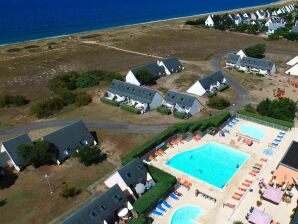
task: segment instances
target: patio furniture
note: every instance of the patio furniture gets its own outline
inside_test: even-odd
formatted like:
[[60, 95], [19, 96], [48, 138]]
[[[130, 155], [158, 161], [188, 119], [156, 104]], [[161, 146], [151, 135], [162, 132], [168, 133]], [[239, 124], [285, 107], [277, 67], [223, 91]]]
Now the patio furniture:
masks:
[[251, 214], [249, 215], [248, 220], [250, 223], [257, 224], [270, 224], [272, 220], [272, 217], [263, 211], [262, 211], [258, 209], [254, 208]]
[[268, 188], [264, 191], [263, 198], [276, 204], [279, 204], [281, 201], [284, 193], [279, 189], [277, 188], [278, 189], [271, 187], [266, 187]]
[[155, 210], [154, 210], [150, 213], [160, 216], [164, 215], [162, 213]]
[[176, 200], [180, 200], [179, 199], [175, 194], [171, 193], [170, 194], [169, 196], [174, 199]]
[[171, 209], [172, 207], [170, 204], [169, 205], [167, 201], [162, 201], [162, 204], [166, 206], [167, 208]]
[[155, 207], [157, 208], [163, 212], [166, 212], [166, 209], [164, 208], [159, 204]]

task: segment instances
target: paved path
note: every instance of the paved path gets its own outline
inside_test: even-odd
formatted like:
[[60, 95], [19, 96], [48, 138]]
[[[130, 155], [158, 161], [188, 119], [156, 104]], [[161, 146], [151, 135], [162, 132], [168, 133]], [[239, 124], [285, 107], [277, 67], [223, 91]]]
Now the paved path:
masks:
[[[125, 123], [108, 121], [98, 120], [84, 120], [84, 121], [88, 128], [96, 128], [112, 130], [121, 132], [142, 133], [158, 133], [166, 129], [171, 124], [146, 125], [138, 124], [140, 125]], [[220, 65], [220, 62], [222, 58], [227, 52], [221, 53], [215, 55], [212, 60], [212, 67], [214, 71], [222, 71], [225, 75], [230, 85], [235, 88], [238, 96], [234, 104], [224, 110], [233, 111], [241, 106], [245, 105], [249, 102], [250, 98], [248, 92], [235, 80], [228, 74], [223, 71]], [[63, 126], [68, 125], [76, 120], [48, 120], [15, 127], [0, 131], [0, 137], [19, 133], [23, 133], [36, 130], [47, 128]], [[222, 112], [221, 110], [217, 113], [213, 114], [213, 116]], [[201, 119], [205, 119], [207, 116], [200, 118]], [[138, 53], [137, 51], [133, 53]]]

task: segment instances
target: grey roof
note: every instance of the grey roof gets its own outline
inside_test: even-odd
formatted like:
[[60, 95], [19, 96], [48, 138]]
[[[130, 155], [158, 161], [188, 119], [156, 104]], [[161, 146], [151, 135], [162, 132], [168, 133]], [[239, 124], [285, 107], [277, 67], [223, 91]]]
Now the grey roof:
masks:
[[[93, 137], [85, 125], [83, 121], [78, 121], [57, 130], [42, 137], [42, 140], [52, 143], [59, 152], [59, 160], [64, 160], [70, 156], [74, 151], [83, 147], [87, 145], [91, 145], [95, 142]], [[68, 154], [65, 153], [67, 152]]]
[[181, 71], [183, 67], [181, 63], [177, 57], [172, 56], [162, 60], [163, 63], [166, 67], [171, 73]]
[[285, 26], [285, 24], [284, 23], [280, 23], [276, 22], [277, 23], [270, 23], [268, 27], [268, 30], [274, 30], [274, 31], [280, 28], [284, 28]]
[[18, 155], [18, 149], [19, 145], [24, 144], [34, 145], [33, 144], [31, 140], [27, 134], [23, 134], [21, 135], [6, 141], [2, 143], [6, 150], [9, 156], [17, 166], [22, 167], [29, 164], [25, 164], [24, 160]]
[[275, 62], [274, 62], [270, 60], [259, 59], [250, 57], [245, 57], [240, 61], [240, 65], [244, 67], [246, 66], [248, 67], [252, 67], [257, 69], [266, 70], [271, 70]]
[[298, 208], [296, 208], [294, 215], [294, 216], [291, 221], [290, 224], [298, 224]]
[[155, 94], [159, 93], [155, 90], [151, 89], [142, 86], [138, 86], [133, 84], [124, 82], [119, 80], [113, 80], [111, 84], [107, 90], [108, 91], [118, 95], [128, 97], [137, 101], [139, 101], [145, 103], [151, 103], [155, 95]]
[[107, 191], [96, 197], [89, 202], [80, 209], [65, 219], [62, 223], [65, 224], [103, 224], [104, 220], [109, 224], [115, 223], [117, 220], [117, 211], [122, 208], [127, 207], [127, 200], [124, 194], [118, 185], [116, 185], [111, 188], [107, 190]]
[[7, 163], [10, 159], [7, 153], [8, 152], [3, 152], [1, 153], [0, 154], [0, 167], [6, 167], [8, 164]]
[[135, 185], [139, 183], [145, 183], [147, 176], [147, 170], [144, 165], [142, 161], [139, 158], [132, 161], [118, 170], [118, 172], [126, 184], [132, 188], [133, 190], [135, 186]]
[[292, 28], [292, 32], [294, 32], [298, 33], [298, 22], [296, 22], [296, 23]]
[[161, 75], [165, 75], [165, 70], [163, 66], [159, 66], [156, 61], [155, 63], [154, 61], [154, 63], [143, 65], [136, 67], [132, 68], [131, 70], [133, 74], [135, 74], [140, 71], [144, 71], [143, 70], [147, 71], [154, 77], [160, 77]]
[[237, 64], [238, 60], [239, 62], [240, 56], [234, 53], [231, 53], [228, 55], [227, 62], [235, 64]]
[[198, 101], [197, 98], [194, 97], [184, 93], [181, 93], [172, 91], [168, 91], [165, 96], [164, 99], [166, 102], [173, 104], [177, 104], [186, 107], [192, 107], [193, 103], [196, 101]]
[[198, 80], [203, 87], [203, 88], [208, 89], [209, 89], [210, 86], [217, 83], [217, 82], [222, 83], [222, 82], [225, 77], [221, 71], [218, 71], [214, 73], [203, 78], [199, 80]]

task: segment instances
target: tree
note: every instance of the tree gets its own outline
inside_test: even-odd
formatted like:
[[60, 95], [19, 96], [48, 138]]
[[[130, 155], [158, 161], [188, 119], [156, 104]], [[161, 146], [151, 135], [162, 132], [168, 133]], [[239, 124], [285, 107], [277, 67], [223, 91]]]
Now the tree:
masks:
[[266, 49], [265, 48], [265, 44], [258, 44], [251, 46], [247, 48], [244, 50], [246, 55], [250, 57], [259, 58], [264, 58], [264, 54]]
[[79, 88], [84, 88], [96, 86], [99, 82], [99, 78], [97, 78], [94, 76], [87, 74], [83, 75], [82, 75], [78, 78], [76, 82], [76, 86]]
[[75, 104], [78, 106], [83, 106], [87, 105], [92, 102], [92, 97], [88, 94], [84, 92], [80, 92], [76, 94], [75, 100]]
[[73, 187], [68, 187], [68, 185], [64, 185], [60, 194], [60, 196], [65, 197], [63, 198], [73, 197], [81, 193], [81, 189], [80, 189]]
[[141, 70], [137, 72], [136, 71], [135, 77], [136, 75], [137, 80], [141, 82], [141, 84], [147, 85], [151, 85], [156, 83], [156, 78], [147, 70]]
[[61, 98], [57, 97], [51, 97], [39, 101], [33, 105], [30, 109], [32, 114], [33, 114], [38, 118], [43, 118], [48, 117], [56, 113], [61, 110], [64, 106], [65, 103], [64, 102]]
[[46, 141], [37, 141], [34, 146], [21, 144], [18, 148], [18, 153], [28, 164], [32, 164], [35, 167], [37, 167], [48, 164], [52, 164], [54, 159], [55, 161], [58, 156], [58, 152], [56, 148], [50, 143]]
[[103, 160], [105, 159], [105, 155], [101, 153], [101, 152], [98, 148], [94, 147], [91, 147], [87, 146], [80, 149], [79, 152], [74, 153], [73, 156], [74, 157], [76, 158], [82, 163], [86, 166], [91, 166], [89, 165], [97, 164]]
[[21, 106], [26, 104], [30, 101], [23, 96], [19, 95], [0, 95], [0, 108], [8, 107], [13, 106]]
[[226, 108], [230, 106], [230, 102], [228, 101], [222, 97], [218, 96], [213, 96], [215, 97], [211, 97], [208, 102], [207, 105], [212, 108], [218, 109], [222, 109]]
[[62, 89], [72, 90], [76, 88], [76, 81], [80, 75], [79, 74], [79, 73], [73, 71], [71, 72], [65, 73], [57, 76], [51, 79], [48, 83], [48, 88], [54, 92], [55, 93], [56, 93]]

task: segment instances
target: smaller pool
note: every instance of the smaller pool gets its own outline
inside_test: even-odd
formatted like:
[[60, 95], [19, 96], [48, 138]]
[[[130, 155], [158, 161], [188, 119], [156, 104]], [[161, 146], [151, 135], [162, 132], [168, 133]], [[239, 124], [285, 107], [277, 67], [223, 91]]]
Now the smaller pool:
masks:
[[240, 131], [242, 134], [250, 136], [250, 137], [255, 139], [260, 140], [265, 137], [266, 133], [262, 130], [252, 125], [243, 125], [240, 127]]
[[197, 223], [193, 220], [199, 218], [202, 214], [203, 210], [195, 206], [184, 206], [176, 211], [172, 217], [171, 222], [171, 224], [194, 224]]

